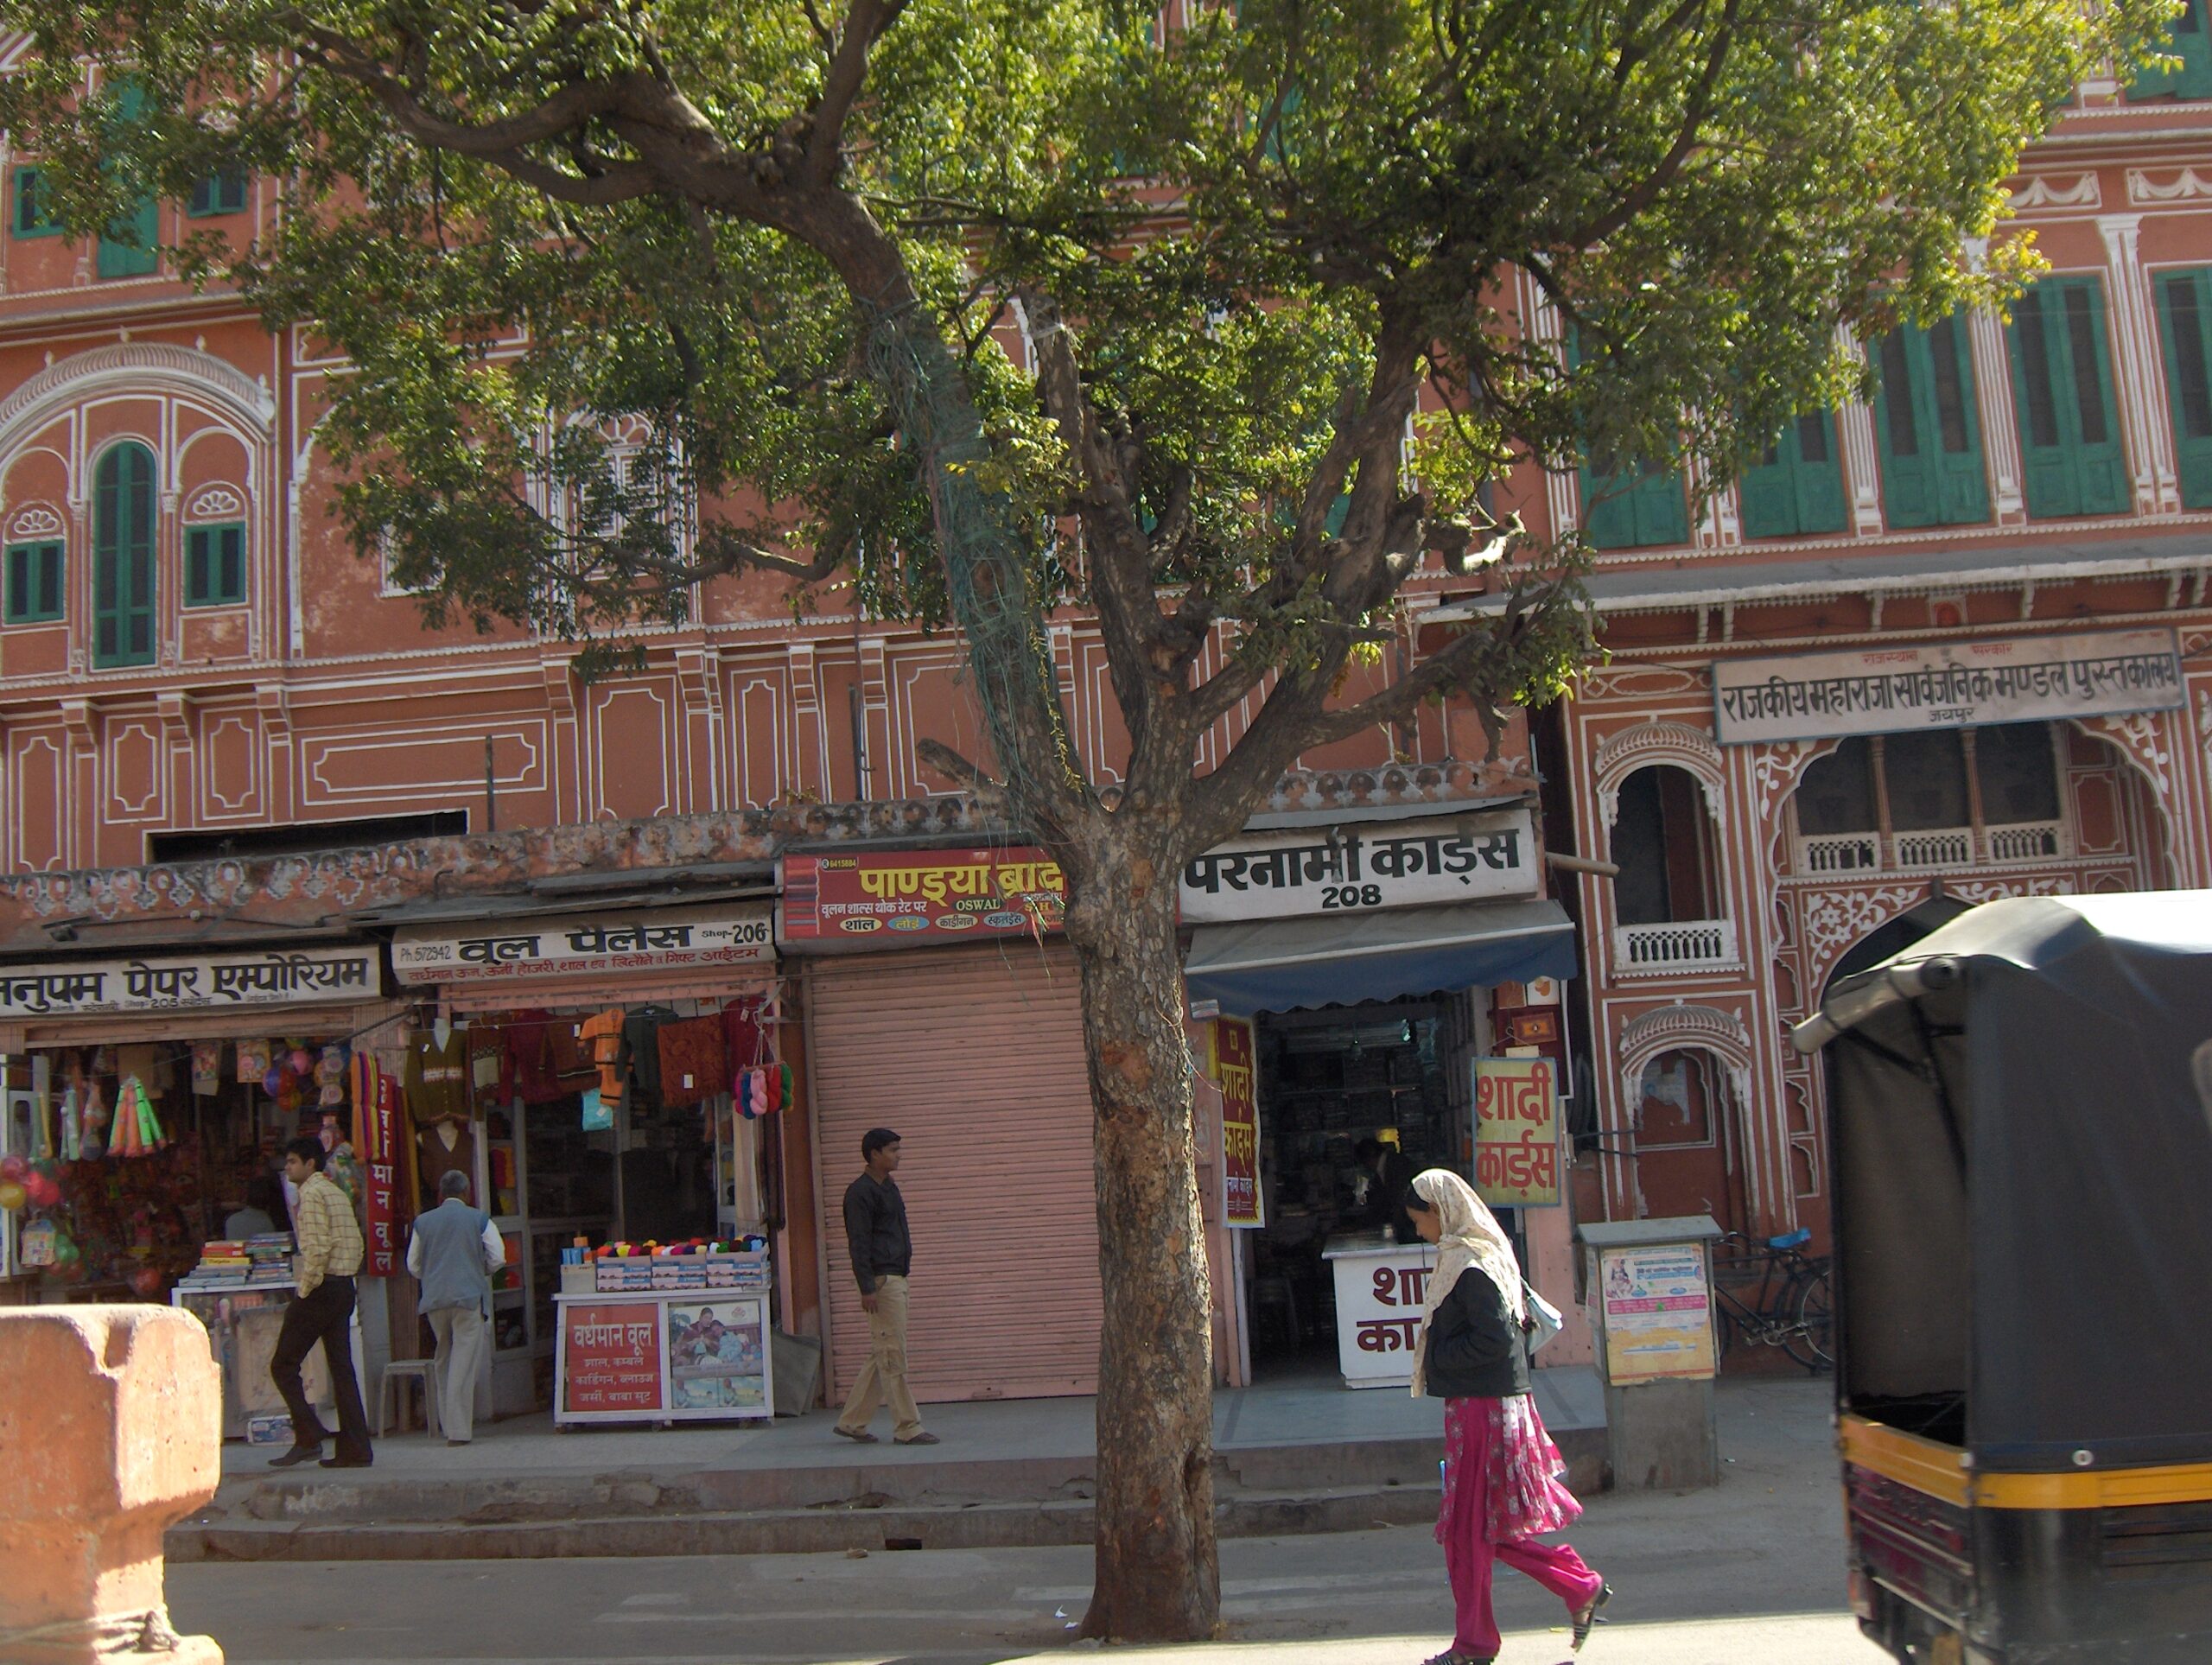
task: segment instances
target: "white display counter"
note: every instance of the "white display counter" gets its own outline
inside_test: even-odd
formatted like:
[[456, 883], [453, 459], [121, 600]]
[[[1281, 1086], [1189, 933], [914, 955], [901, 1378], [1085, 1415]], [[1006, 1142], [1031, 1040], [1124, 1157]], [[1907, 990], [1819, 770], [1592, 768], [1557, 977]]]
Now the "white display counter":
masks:
[[1427, 1277], [1435, 1264], [1437, 1250], [1425, 1243], [1398, 1244], [1383, 1230], [1335, 1234], [1325, 1242], [1322, 1257], [1332, 1265], [1340, 1371], [1345, 1388], [1408, 1387], [1411, 1382]]
[[771, 1419], [774, 1412], [766, 1293], [700, 1288], [562, 1293], [555, 1297], [557, 1312], [554, 1420], [560, 1427], [581, 1424]]

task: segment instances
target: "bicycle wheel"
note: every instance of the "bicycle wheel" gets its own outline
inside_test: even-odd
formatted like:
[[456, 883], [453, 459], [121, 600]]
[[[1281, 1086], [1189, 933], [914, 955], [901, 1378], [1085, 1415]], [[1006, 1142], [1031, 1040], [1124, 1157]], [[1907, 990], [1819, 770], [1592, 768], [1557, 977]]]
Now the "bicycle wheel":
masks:
[[1829, 1271], [1824, 1267], [1802, 1282], [1797, 1297], [1795, 1323], [1784, 1338], [1784, 1345], [1790, 1357], [1817, 1375], [1834, 1368], [1832, 1287]]
[[1736, 1318], [1725, 1307], [1718, 1307], [1713, 1314], [1715, 1357], [1716, 1368], [1726, 1359], [1732, 1347], [1740, 1339]]

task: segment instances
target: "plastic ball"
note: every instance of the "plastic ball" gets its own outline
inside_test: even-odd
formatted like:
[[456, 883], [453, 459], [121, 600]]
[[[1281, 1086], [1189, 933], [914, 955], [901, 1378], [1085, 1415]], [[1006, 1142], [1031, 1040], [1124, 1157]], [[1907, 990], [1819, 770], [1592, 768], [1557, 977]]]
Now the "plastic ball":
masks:
[[0, 1209], [11, 1212], [20, 1211], [26, 1206], [29, 1200], [28, 1193], [23, 1185], [11, 1179], [0, 1182]]
[[313, 1069], [315, 1060], [305, 1048], [296, 1048], [289, 1053], [288, 1060], [292, 1072], [296, 1075], [306, 1076]]
[[32, 1206], [40, 1209], [50, 1209], [60, 1202], [62, 1193], [60, 1186], [51, 1177], [35, 1173], [24, 1185]]
[[73, 1242], [65, 1237], [57, 1241], [54, 1251], [56, 1263], [65, 1267], [73, 1266], [80, 1260], [81, 1252]]
[[24, 1157], [13, 1153], [0, 1157], [0, 1179], [19, 1183], [22, 1182], [30, 1172], [30, 1165]]
[[278, 1096], [284, 1084], [284, 1077], [281, 1071], [272, 1066], [263, 1077], [262, 1087], [272, 1097]]
[[130, 1276], [128, 1281], [132, 1291], [143, 1299], [150, 1300], [159, 1294], [164, 1281], [163, 1273], [157, 1268], [149, 1266], [137, 1269]]

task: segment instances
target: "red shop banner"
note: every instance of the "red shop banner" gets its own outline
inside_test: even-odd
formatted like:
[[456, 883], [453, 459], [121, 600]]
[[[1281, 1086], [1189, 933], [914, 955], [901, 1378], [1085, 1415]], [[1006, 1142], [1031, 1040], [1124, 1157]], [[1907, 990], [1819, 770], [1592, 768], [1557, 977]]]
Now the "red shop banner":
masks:
[[664, 1356], [661, 1331], [662, 1306], [658, 1302], [565, 1302], [561, 1303], [561, 1378], [563, 1412], [636, 1416], [662, 1409], [666, 1401], [664, 1388]]
[[1039, 848], [1020, 846], [837, 855], [785, 855], [777, 940], [798, 947], [866, 946], [871, 949], [944, 943], [978, 937], [1040, 937], [1063, 925], [1066, 886], [1061, 869]]
[[359, 1134], [359, 1150], [365, 1177], [363, 1204], [366, 1275], [376, 1277], [395, 1276], [401, 1264], [398, 1224], [402, 1103], [399, 1084], [384, 1072], [366, 1053], [354, 1055], [354, 1101]]
[[1264, 1226], [1258, 1154], [1259, 1121], [1254, 1066], [1255, 1052], [1252, 1025], [1238, 1020], [1224, 1018], [1213, 1020], [1211, 1074], [1219, 1088], [1222, 1102], [1223, 1224], [1230, 1228], [1255, 1229]]

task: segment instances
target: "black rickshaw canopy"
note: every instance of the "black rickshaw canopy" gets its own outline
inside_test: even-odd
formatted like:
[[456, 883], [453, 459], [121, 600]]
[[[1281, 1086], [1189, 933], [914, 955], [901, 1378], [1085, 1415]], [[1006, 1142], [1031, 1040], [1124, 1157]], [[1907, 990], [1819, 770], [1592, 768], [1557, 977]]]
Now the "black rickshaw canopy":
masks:
[[1980, 1471], [2044, 1472], [2212, 1462], [2212, 891], [1997, 900], [1970, 910], [1880, 965], [1839, 982], [1794, 1038], [1802, 1052], [1829, 1049], [1840, 1329], [1839, 1390], [1847, 1408], [1967, 1448]]

